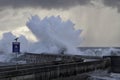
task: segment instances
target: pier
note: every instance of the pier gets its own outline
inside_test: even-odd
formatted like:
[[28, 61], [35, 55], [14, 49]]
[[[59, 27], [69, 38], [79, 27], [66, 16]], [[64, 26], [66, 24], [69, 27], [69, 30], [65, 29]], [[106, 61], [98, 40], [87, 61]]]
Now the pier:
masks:
[[50, 64], [21, 64], [17, 66], [17, 70], [16, 67], [16, 65], [5, 66], [1, 66], [0, 69], [0, 80], [49, 80], [63, 77], [67, 77], [76, 75], [92, 71], [102, 69], [102, 70], [105, 69], [110, 68], [110, 64], [111, 66], [110, 62], [111, 62], [109, 58], [104, 58], [106, 59], [95, 60], [97, 61], [81, 62], [82, 61], [78, 62], [80, 61], [74, 62], [75, 61], [67, 63]]
[[[28, 63], [24, 64], [12, 65], [4, 65], [0, 66], [0, 80], [57, 80], [57, 79], [61, 80], [61, 78], [68, 78], [74, 76], [79, 76], [83, 74], [97, 70], [109, 70], [109, 72], [120, 73], [120, 56], [109, 56], [101, 57], [89, 56], [71, 55], [67, 55], [45, 54], [40, 54], [26, 53], [26, 54], [20, 57], [19, 59], [25, 60]], [[81, 78], [86, 78], [87, 76], [82, 75]], [[84, 59], [90, 59], [90, 61], [84, 61]], [[82, 79], [84, 80], [86, 79]]]

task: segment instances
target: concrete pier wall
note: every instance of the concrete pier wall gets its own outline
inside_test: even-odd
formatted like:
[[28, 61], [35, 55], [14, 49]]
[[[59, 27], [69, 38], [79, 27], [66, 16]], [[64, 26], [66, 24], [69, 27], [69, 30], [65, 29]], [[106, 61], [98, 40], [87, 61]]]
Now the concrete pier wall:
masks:
[[46, 66], [41, 66], [43, 67], [39, 66], [35, 67], [35, 66], [31, 68], [23, 68], [16, 70], [12, 70], [0, 72], [0, 80], [50, 80], [58, 78], [65, 77], [76, 76], [76, 75], [92, 71], [99, 69], [105, 69], [109, 67], [110, 66], [109, 61], [109, 59], [105, 59], [103, 60], [96, 61], [86, 62], [78, 62], [62, 64]]

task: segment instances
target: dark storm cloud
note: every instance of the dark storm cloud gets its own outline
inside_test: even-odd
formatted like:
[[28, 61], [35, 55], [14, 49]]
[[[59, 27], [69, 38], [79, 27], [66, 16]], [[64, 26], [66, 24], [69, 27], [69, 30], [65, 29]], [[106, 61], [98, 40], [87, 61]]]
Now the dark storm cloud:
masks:
[[117, 8], [120, 13], [120, 0], [103, 0], [103, 3], [107, 6], [114, 7], [112, 8]]
[[66, 8], [77, 5], [82, 5], [89, 4], [91, 0], [0, 0], [0, 7], [11, 7], [15, 8], [28, 7], [40, 7], [49, 9], [52, 8]]

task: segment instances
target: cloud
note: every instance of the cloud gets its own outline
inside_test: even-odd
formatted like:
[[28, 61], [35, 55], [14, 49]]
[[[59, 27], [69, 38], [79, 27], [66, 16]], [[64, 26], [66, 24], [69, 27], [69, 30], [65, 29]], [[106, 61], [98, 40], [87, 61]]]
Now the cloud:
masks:
[[[99, 0], [0, 0], [0, 8], [2, 7], [6, 7], [19, 8], [23, 8], [28, 7], [37, 8], [41, 7], [39, 8], [50, 9], [66, 9], [70, 8], [74, 6], [81, 5], [85, 5], [92, 4], [92, 2], [95, 2]], [[103, 4], [110, 7], [115, 8], [117, 8], [120, 13], [120, 0], [100, 0], [98, 1], [102, 1]], [[1, 9], [0, 10], [1, 12]]]
[[0, 7], [11, 7], [15, 8], [28, 7], [40, 7], [48, 9], [55, 8], [67, 8], [77, 5], [85, 5], [90, 3], [92, 1], [90, 0], [0, 0]]
[[118, 12], [120, 12], [120, 0], [103, 0], [104, 5], [109, 6], [113, 8], [117, 8]]
[[1, 11], [0, 12], [0, 24], [1, 22], [0, 27], [0, 31], [10, 30], [8, 31], [10, 31], [19, 27], [24, 26], [24, 25], [26, 21], [27, 17], [28, 16], [24, 15], [24, 11], [23, 10], [15, 9], [10, 8], [12, 9], [8, 8], [10, 9], [5, 9]]

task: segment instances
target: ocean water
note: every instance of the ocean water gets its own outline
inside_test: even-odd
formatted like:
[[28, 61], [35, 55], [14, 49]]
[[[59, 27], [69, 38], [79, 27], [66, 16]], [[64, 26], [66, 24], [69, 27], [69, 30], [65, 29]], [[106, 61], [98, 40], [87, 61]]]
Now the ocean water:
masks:
[[108, 73], [108, 71], [98, 70], [99, 71], [95, 71], [91, 73], [89, 73], [90, 76], [88, 80], [120, 80], [120, 73]]

